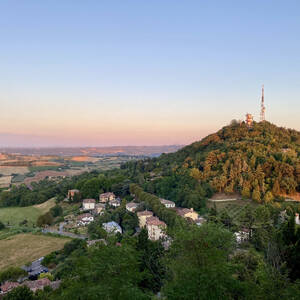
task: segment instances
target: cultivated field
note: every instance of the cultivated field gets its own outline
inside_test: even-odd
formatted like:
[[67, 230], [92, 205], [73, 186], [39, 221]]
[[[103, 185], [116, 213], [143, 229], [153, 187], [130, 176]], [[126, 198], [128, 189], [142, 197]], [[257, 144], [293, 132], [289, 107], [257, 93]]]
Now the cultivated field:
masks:
[[26, 219], [28, 222], [28, 226], [31, 226], [36, 223], [37, 220], [39, 216], [47, 212], [52, 207], [56, 204], [54, 199], [51, 199], [41, 204], [32, 206], [24, 207], [10, 207], [0, 208], [0, 221], [2, 221], [6, 226], [9, 222], [9, 225], [17, 225], [21, 222]]
[[0, 174], [5, 175], [18, 174], [22, 174], [22, 175], [29, 172], [29, 171], [28, 167], [16, 166], [0, 166]]
[[12, 176], [4, 176], [0, 177], [0, 188], [9, 188], [12, 180]]
[[53, 251], [58, 250], [63, 248], [64, 244], [70, 240], [66, 238], [60, 238], [42, 235], [36, 235], [28, 233], [26, 234], [20, 234], [9, 237], [6, 239], [0, 240], [0, 271], [11, 266], [21, 266], [27, 263], [37, 259], [48, 254]]

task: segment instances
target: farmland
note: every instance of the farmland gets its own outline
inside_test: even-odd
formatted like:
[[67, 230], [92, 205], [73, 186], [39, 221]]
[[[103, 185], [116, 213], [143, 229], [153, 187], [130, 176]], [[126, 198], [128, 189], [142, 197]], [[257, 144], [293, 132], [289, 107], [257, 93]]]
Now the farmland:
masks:
[[41, 257], [53, 251], [63, 248], [64, 244], [71, 239], [65, 238], [61, 238], [49, 236], [34, 234], [26, 233], [28, 234], [20, 234], [9, 237], [0, 241], [0, 270], [4, 269], [11, 266], [21, 266], [25, 264]]
[[10, 207], [0, 208], [0, 219], [4, 224], [8, 224], [14, 226], [18, 225], [18, 224], [26, 219], [28, 222], [28, 226], [31, 226], [35, 224], [39, 216], [47, 212], [52, 207], [56, 204], [55, 203], [54, 199], [51, 199], [41, 204], [32, 206], [24, 207]]

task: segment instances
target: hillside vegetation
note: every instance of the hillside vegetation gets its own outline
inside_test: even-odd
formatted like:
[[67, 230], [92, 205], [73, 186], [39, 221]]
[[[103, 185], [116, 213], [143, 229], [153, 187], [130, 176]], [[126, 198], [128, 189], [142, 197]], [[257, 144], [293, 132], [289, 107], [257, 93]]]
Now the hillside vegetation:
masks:
[[251, 198], [258, 202], [269, 202], [283, 195], [297, 195], [300, 190], [300, 133], [294, 130], [277, 127], [269, 122], [255, 123], [250, 129], [243, 123], [232, 122], [229, 126], [224, 127], [219, 131], [172, 154], [163, 155], [158, 158], [132, 164], [126, 166], [136, 173], [139, 183], [143, 183], [149, 192], [154, 192], [164, 197], [170, 197], [180, 205], [201, 208], [204, 204], [203, 198], [211, 196], [215, 192], [224, 192], [228, 194], [239, 192], [244, 198]]

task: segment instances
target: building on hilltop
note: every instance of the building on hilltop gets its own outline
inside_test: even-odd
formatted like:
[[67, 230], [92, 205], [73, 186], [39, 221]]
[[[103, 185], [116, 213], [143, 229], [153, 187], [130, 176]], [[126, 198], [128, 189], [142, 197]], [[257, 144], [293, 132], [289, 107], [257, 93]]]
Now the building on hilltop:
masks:
[[248, 128], [251, 128], [253, 124], [253, 115], [248, 113], [246, 115], [246, 120], [245, 121]]

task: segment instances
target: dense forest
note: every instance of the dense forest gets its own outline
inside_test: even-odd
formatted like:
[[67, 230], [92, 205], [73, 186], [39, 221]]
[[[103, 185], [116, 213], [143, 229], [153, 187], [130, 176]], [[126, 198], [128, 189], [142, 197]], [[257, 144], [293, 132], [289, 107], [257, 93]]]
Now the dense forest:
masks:
[[239, 193], [245, 198], [251, 198], [259, 203], [266, 203], [275, 200], [279, 200], [288, 195], [296, 195], [300, 190], [300, 133], [290, 129], [280, 128], [268, 122], [256, 123], [249, 129], [244, 123], [232, 121], [230, 125], [223, 128], [217, 132], [174, 153], [164, 154], [157, 158], [128, 163], [122, 168], [128, 168], [136, 177], [138, 182], [144, 186], [146, 190], [175, 201], [178, 205], [192, 207], [199, 209], [205, 206], [205, 198], [209, 197], [216, 192], [225, 192], [226, 194]]

